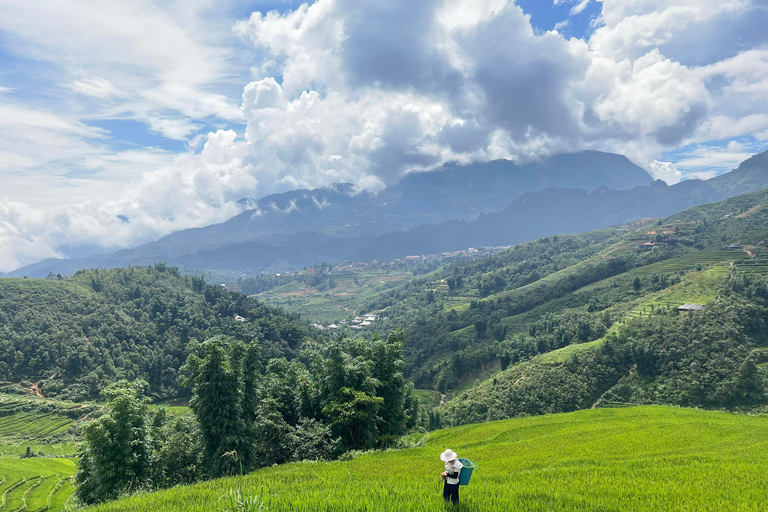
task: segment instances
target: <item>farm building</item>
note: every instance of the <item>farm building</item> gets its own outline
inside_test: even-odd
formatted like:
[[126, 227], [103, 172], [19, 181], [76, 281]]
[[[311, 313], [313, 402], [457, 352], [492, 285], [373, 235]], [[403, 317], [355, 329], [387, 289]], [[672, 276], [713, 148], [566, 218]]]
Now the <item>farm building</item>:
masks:
[[704, 305], [698, 304], [687, 303], [680, 306], [679, 306], [678, 310], [687, 312], [694, 311], [703, 311], [707, 308]]
[[647, 242], [637, 246], [637, 249], [643, 251], [652, 250], [655, 245], [655, 244], [651, 242]]
[[739, 250], [743, 249], [742, 245], [735, 243], [726, 247], [726, 250]]

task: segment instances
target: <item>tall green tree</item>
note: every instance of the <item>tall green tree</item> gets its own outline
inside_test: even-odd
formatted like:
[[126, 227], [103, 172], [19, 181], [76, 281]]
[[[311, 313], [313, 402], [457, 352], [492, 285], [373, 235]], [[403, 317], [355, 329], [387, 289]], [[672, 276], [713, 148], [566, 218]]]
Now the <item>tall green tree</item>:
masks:
[[[255, 463], [254, 456], [253, 424], [256, 399], [255, 371], [257, 366], [258, 347], [253, 344], [247, 347], [241, 342], [218, 335], [199, 345], [188, 358], [186, 367], [190, 374], [189, 382], [194, 395], [189, 404], [200, 426], [205, 466], [212, 477], [236, 474], [242, 465], [243, 470], [250, 470]], [[238, 455], [237, 459], [223, 455], [236, 450]]]
[[406, 401], [410, 390], [403, 375], [403, 343], [405, 339], [405, 333], [401, 330], [390, 333], [386, 340], [375, 339], [371, 345], [372, 376], [378, 383], [376, 387], [376, 395], [382, 398], [382, 403], [378, 410], [378, 438], [379, 444], [387, 444], [405, 433], [406, 427]]
[[115, 498], [122, 493], [129, 492], [146, 485], [149, 477], [150, 443], [146, 421], [148, 400], [143, 395], [143, 389], [148, 385], [143, 382], [133, 384], [126, 381], [120, 381], [108, 387], [103, 394], [108, 400], [107, 413], [98, 419], [87, 424], [83, 429], [83, 443], [79, 450], [79, 470], [76, 475], [77, 489], [77, 496], [83, 503], [92, 504]]
[[354, 357], [344, 353], [340, 344], [334, 344], [329, 351], [329, 356], [325, 363], [324, 396], [328, 398], [322, 410], [325, 421], [331, 425], [334, 435], [341, 438], [344, 446], [348, 449], [369, 449], [374, 446], [377, 438], [378, 411], [385, 400], [376, 394], [376, 389], [379, 383], [372, 375], [372, 361], [359, 353], [363, 345], [353, 346]]

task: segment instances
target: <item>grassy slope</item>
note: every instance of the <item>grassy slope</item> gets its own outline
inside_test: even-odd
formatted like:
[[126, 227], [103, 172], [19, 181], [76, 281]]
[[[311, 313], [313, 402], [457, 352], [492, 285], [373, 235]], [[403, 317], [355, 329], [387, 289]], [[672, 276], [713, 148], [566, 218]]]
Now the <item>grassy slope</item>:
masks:
[[56, 512], [63, 510], [67, 499], [73, 491], [69, 479], [75, 472], [75, 462], [69, 459], [50, 459], [46, 458], [22, 459], [0, 458], [0, 505], [0, 510], [16, 510], [25, 505], [29, 512], [45, 510]]
[[[621, 409], [601, 409], [472, 425], [434, 432], [424, 446], [412, 449], [367, 454], [348, 462], [318, 463], [306, 462], [264, 469], [244, 478], [244, 489], [263, 498], [271, 511], [417, 511], [444, 510], [438, 491], [439, 453], [448, 446], [479, 465], [469, 487], [462, 487], [462, 510], [471, 511], [599, 511], [650, 510], [685, 511], [759, 510], [763, 505], [768, 477], [768, 440], [768, 416], [750, 417], [725, 413], [663, 407], [640, 407]], [[236, 479], [223, 479], [105, 504], [93, 512], [208, 511], [216, 509], [218, 499], [238, 484]]]

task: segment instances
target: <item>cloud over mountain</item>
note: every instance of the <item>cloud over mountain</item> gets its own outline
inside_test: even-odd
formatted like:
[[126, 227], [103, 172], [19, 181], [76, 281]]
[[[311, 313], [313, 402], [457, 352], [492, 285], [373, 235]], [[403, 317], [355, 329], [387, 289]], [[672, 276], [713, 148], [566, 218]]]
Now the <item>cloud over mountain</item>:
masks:
[[[508, 0], [461, 0], [385, 1], [320, 0], [291, 9], [257, 12], [228, 23], [229, 35], [224, 34], [223, 10], [203, 0], [187, 11], [177, 2], [124, 4], [105, 2], [94, 8], [80, 2], [66, 12], [55, 6], [36, 18], [34, 6], [0, 1], [0, 28], [8, 37], [7, 52], [44, 61], [75, 58], [60, 84], [81, 106], [66, 112], [31, 106], [1, 84], [0, 111], [25, 113], [0, 120], [0, 147], [7, 198], [0, 209], [0, 271], [58, 253], [63, 245], [92, 244], [108, 248], [125, 247], [176, 230], [223, 220], [237, 211], [236, 199], [300, 187], [313, 188], [335, 182], [351, 182], [360, 190], [377, 191], [411, 170], [435, 168], [448, 161], [469, 162], [503, 158], [525, 163], [559, 152], [593, 149], [622, 152], [660, 178], [676, 183], [687, 173], [718, 172], [693, 165], [703, 154], [717, 154], [725, 168], [743, 154], [763, 148], [768, 137], [768, 36], [768, 8], [746, 0], [605, 0], [591, 30], [578, 38], [532, 24], [530, 13]], [[109, 149], [110, 132], [86, 121], [112, 115], [143, 122], [148, 132], [187, 142], [187, 149], [178, 154], [152, 147]], [[66, 183], [78, 200], [51, 199], [47, 208], [23, 190], [47, 165], [59, 170], [41, 180], [50, 197]], [[41, 28], [52, 15], [75, 20], [50, 32]], [[570, 16], [584, 16], [589, 2], [570, 2]], [[124, 20], [114, 31], [102, 28], [119, 20]], [[739, 137], [737, 150], [726, 144]], [[205, 125], [209, 135], [194, 135]], [[40, 151], [50, 138], [50, 152]]]

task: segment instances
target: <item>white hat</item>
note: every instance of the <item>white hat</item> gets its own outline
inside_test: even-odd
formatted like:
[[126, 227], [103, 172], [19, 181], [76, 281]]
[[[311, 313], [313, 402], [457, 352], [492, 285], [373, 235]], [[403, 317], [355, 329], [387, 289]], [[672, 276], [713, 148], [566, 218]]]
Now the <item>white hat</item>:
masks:
[[453, 460], [457, 458], [457, 454], [450, 449], [446, 449], [440, 456], [440, 459], [444, 462], [448, 462]]

